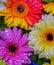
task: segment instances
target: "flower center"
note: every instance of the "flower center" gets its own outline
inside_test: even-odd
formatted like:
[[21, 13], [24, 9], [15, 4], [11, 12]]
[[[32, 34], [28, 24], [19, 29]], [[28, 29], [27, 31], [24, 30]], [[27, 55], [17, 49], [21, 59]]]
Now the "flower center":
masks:
[[53, 40], [53, 36], [52, 33], [48, 33], [47, 36], [47, 40], [52, 41]]
[[[23, 17], [27, 15], [28, 15], [29, 11], [29, 9], [28, 5], [24, 2], [18, 1], [20, 2], [18, 2], [14, 4], [13, 5], [11, 8], [11, 14], [14, 14], [12, 15], [14, 16]], [[12, 12], [13, 12], [14, 13], [12, 13]]]
[[9, 51], [12, 53], [15, 53], [17, 49], [14, 45], [10, 45], [9, 47]]
[[24, 7], [25, 6], [21, 5], [17, 7], [17, 9], [20, 13], [24, 12]]
[[2, 39], [1, 35], [0, 38], [1, 39]]

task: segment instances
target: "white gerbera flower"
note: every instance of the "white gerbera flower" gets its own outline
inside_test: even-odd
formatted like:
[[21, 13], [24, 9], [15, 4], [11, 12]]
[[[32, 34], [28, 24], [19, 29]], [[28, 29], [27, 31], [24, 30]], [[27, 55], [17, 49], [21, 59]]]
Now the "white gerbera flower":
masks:
[[50, 15], [45, 15], [41, 17], [43, 18], [42, 19], [39, 23], [35, 24], [36, 25], [32, 28], [31, 29], [31, 33], [30, 31], [29, 36], [28, 40], [29, 38], [29, 43], [30, 47], [34, 49], [34, 54], [39, 54], [39, 58], [47, 57], [46, 58], [48, 59], [52, 57], [53, 55], [54, 57], [54, 16]]

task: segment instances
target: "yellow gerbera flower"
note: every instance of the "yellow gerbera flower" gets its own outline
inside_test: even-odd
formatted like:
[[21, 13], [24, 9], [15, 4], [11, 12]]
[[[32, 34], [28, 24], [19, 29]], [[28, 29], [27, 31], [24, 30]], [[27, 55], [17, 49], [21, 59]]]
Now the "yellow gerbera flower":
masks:
[[47, 57], [46, 58], [48, 59], [52, 57], [53, 55], [54, 57], [54, 16], [50, 15], [45, 15], [41, 18], [43, 19], [38, 23], [32, 28], [31, 29], [31, 33], [30, 31], [29, 36], [28, 40], [29, 38], [29, 43], [30, 47], [34, 49], [34, 54], [39, 54], [39, 58]]
[[42, 0], [8, 0], [5, 5], [7, 9], [5, 10], [0, 10], [0, 16], [6, 16], [4, 20], [5, 20], [5, 24], [6, 23], [8, 27], [16, 26], [20, 26], [21, 28], [25, 28], [27, 30], [31, 25], [32, 27], [35, 23], [39, 22], [40, 18], [41, 20], [41, 16], [44, 12], [43, 13], [44, 8], [43, 8], [45, 5], [44, 1], [43, 3]]
[[54, 1], [53, 3], [48, 3], [45, 7], [44, 5], [44, 9], [46, 12], [54, 15]]
[[51, 58], [51, 64], [47, 63], [43, 64], [44, 65], [54, 65], [54, 58]]

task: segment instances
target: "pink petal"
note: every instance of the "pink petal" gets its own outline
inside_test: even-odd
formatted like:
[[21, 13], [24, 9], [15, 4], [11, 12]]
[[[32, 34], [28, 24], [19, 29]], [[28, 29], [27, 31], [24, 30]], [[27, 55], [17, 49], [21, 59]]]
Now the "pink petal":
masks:
[[13, 30], [14, 33], [17, 33], [17, 29], [18, 31], [17, 27], [14, 27]]
[[5, 47], [6, 46], [5, 42], [0, 39], [0, 56], [4, 56], [6, 52]]
[[19, 40], [20, 39], [22, 34], [22, 30], [20, 28], [17, 33], [18, 42]]
[[27, 43], [28, 39], [28, 34], [26, 34], [28, 33], [24, 34], [19, 42], [20, 45], [25, 45], [23, 44]]
[[6, 45], [6, 43], [2, 40], [0, 38], [0, 47], [3, 47], [3, 49]]
[[14, 61], [14, 65], [22, 65], [21, 61], [17, 59], [17, 60]]
[[27, 58], [27, 60], [24, 60], [24, 64], [31, 64], [31, 62], [30, 58]]
[[9, 57], [8, 53], [3, 59], [4, 62], [8, 61]]
[[17, 56], [15, 57], [11, 57], [8, 62], [9, 65], [22, 65], [21, 60], [19, 59], [22, 59], [17, 57]]
[[6, 39], [5, 32], [0, 30], [0, 36], [2, 39]]
[[6, 28], [5, 31], [6, 41], [11, 42], [13, 41], [13, 33], [11, 29]]
[[20, 29], [17, 31], [16, 27], [15, 29], [14, 27], [15, 31], [13, 32], [14, 36], [14, 42], [18, 43], [19, 39], [20, 39], [22, 34], [22, 30]]
[[30, 64], [31, 62], [31, 61], [27, 55], [28, 54], [24, 53], [21, 52], [19, 56], [20, 59], [22, 63], [28, 64], [26, 63]]
[[23, 56], [22, 60], [24, 60], [24, 62], [22, 63], [26, 64], [30, 64], [31, 62], [30, 58], [28, 56], [24, 55]]
[[0, 58], [2, 56], [3, 58], [6, 54], [6, 53], [5, 49], [4, 49], [0, 47]]
[[8, 64], [10, 65], [14, 65], [14, 63], [13, 59], [10, 58], [8, 61]]
[[28, 53], [33, 51], [34, 50], [28, 47], [30, 46], [23, 46], [20, 48], [21, 52], [27, 52]]

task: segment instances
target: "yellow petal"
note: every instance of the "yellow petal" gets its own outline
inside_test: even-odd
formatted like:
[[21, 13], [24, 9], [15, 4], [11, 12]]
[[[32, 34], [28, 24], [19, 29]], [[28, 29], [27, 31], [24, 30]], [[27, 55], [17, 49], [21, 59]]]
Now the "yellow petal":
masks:
[[21, 28], [25, 28], [27, 31], [28, 27], [28, 26], [24, 18], [23, 19], [21, 24]]
[[45, 65], [51, 65], [47, 63], [44, 63], [46, 64], [42, 64]]
[[13, 22], [13, 17], [9, 17], [9, 18], [6, 19], [5, 17], [5, 22], [9, 28], [10, 26]]
[[45, 7], [44, 5], [44, 9], [47, 13], [51, 12], [49, 13], [54, 14], [54, 3], [48, 3]]
[[51, 14], [54, 14], [54, 9], [52, 9]]
[[20, 25], [22, 21], [22, 18], [15, 18], [15, 22], [17, 22], [17, 25]]
[[9, 14], [10, 13], [6, 10], [0, 10], [0, 16], [5, 16]]
[[51, 61], [51, 65], [54, 65], [54, 58], [52, 56]]
[[12, 23], [8, 25], [8, 27], [17, 26], [19, 26], [21, 23], [22, 19], [20, 18], [13, 18], [13, 19]]

